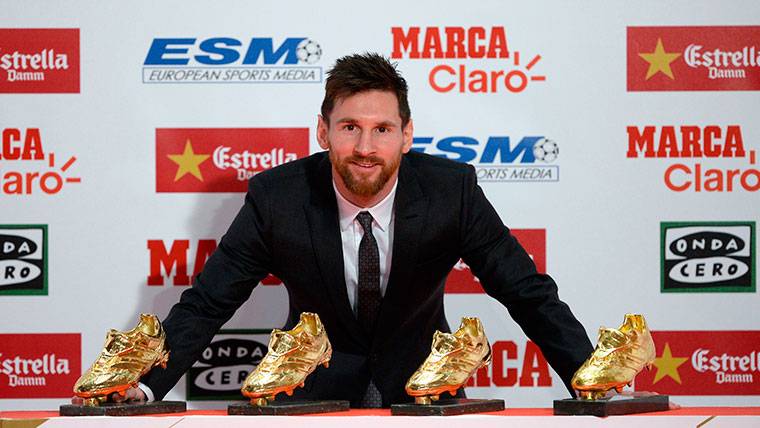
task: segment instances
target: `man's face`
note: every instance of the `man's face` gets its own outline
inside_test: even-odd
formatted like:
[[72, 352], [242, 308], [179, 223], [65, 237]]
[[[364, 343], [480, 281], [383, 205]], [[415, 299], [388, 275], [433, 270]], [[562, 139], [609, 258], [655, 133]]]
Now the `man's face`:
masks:
[[320, 115], [317, 134], [320, 146], [324, 149], [328, 149], [336, 185], [343, 196], [353, 203], [360, 206], [372, 206], [384, 198], [390, 191], [397, 176], [402, 154], [407, 153], [411, 149], [413, 128], [411, 121], [403, 128], [395, 94], [388, 91], [372, 90], [358, 93], [343, 99], [337, 100], [329, 119], [329, 126]]

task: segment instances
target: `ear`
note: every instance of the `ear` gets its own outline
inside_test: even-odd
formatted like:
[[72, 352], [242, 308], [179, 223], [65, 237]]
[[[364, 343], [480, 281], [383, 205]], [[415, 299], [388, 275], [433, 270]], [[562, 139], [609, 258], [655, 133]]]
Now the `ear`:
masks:
[[329, 144], [327, 136], [329, 126], [321, 115], [318, 115], [317, 135], [317, 139], [320, 147], [324, 150], [329, 150]]
[[413, 122], [410, 117], [409, 121], [402, 131], [403, 135], [402, 153], [408, 153], [412, 147], [413, 137]]

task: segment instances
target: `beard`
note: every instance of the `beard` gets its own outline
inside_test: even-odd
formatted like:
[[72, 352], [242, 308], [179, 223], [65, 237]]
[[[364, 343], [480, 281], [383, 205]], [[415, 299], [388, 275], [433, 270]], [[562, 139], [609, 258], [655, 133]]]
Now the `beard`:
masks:
[[[329, 156], [331, 161], [346, 187], [350, 192], [358, 196], [365, 197], [373, 196], [379, 193], [398, 169], [401, 161], [401, 153], [396, 157], [387, 163], [381, 158], [374, 156], [363, 157], [354, 155], [341, 159], [331, 150]], [[349, 167], [351, 162], [364, 163], [372, 163], [381, 166], [380, 173], [374, 180], [368, 177], [361, 176], [353, 173]]]

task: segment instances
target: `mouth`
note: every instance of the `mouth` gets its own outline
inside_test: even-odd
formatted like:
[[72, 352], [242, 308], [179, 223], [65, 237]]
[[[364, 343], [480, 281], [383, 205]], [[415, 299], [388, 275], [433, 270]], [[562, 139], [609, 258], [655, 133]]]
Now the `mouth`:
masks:
[[351, 164], [362, 169], [371, 169], [375, 167], [380, 165], [379, 163], [363, 161], [352, 161]]

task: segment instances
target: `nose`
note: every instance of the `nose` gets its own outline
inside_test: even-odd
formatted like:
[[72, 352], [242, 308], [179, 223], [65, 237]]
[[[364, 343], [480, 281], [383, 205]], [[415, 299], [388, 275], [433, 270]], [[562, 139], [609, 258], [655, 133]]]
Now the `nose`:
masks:
[[362, 130], [362, 131], [354, 147], [354, 153], [357, 155], [367, 157], [375, 152], [375, 145], [372, 139], [372, 135], [371, 130]]

